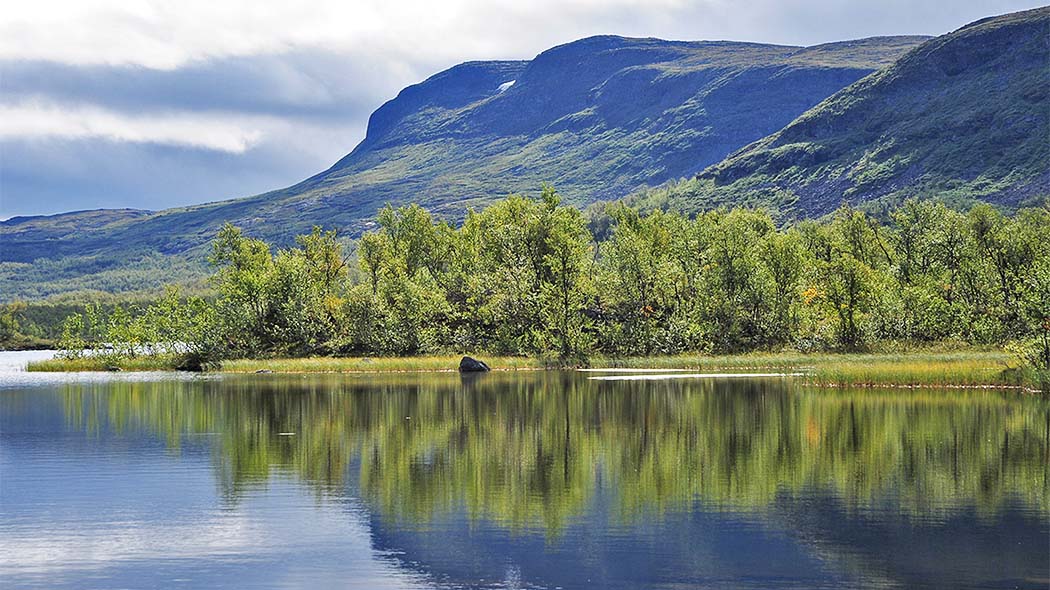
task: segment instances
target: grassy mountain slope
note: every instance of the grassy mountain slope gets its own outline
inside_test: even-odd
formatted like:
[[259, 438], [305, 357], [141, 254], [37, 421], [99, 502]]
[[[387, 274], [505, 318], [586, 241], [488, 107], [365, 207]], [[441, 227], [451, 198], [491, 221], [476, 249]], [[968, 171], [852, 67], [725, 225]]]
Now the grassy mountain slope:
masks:
[[1050, 194], [1050, 7], [981, 20], [920, 45], [888, 68], [871, 75], [833, 95], [780, 130], [748, 146], [700, 174], [697, 181], [684, 183], [672, 197], [687, 208], [726, 202], [762, 203], [798, 215], [819, 215], [834, 209], [844, 200], [857, 203], [920, 196], [984, 200], [1009, 207]]
[[[542, 182], [552, 182], [569, 201], [580, 204], [621, 197], [639, 188], [695, 174], [743, 146], [777, 130], [836, 91], [889, 64], [925, 39], [920, 37], [888, 37], [828, 44], [810, 48], [727, 42], [678, 42], [605, 36], [589, 38], [550, 49], [530, 61], [471, 62], [456, 66], [406, 89], [371, 115], [365, 140], [330, 169], [289, 188], [252, 197], [157, 212], [82, 212], [42, 218], [15, 218], [0, 223], [0, 292], [5, 297], [45, 295], [74, 288], [98, 289], [129, 267], [147, 275], [158, 255], [200, 260], [203, 248], [226, 220], [242, 226], [251, 234], [284, 244], [316, 223], [354, 233], [367, 229], [377, 210], [386, 203], [416, 202], [452, 219], [512, 192], [536, 192]], [[99, 273], [110, 273], [104, 281], [91, 279]]]

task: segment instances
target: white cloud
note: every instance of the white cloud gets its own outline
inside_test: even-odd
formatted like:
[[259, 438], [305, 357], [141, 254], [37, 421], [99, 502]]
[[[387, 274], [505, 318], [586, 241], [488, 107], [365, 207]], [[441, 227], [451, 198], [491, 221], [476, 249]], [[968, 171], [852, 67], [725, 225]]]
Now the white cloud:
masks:
[[403, 55], [407, 60], [461, 58], [468, 53], [476, 58], [509, 56], [527, 57], [553, 43], [575, 39], [581, 29], [605, 33], [613, 22], [632, 22], [635, 29], [662, 22], [684, 10], [713, 3], [670, 0], [540, 0], [529, 2], [502, 0], [480, 3], [472, 0], [414, 1], [370, 0], [315, 0], [309, 3], [248, 0], [197, 0], [128, 2], [121, 0], [40, 0], [9, 5], [0, 16], [0, 59], [39, 59], [75, 64], [133, 64], [169, 70], [195, 60], [313, 48], [368, 54]]
[[263, 135], [258, 121], [196, 113], [162, 113], [146, 115], [132, 115], [90, 106], [65, 106], [37, 101], [14, 104], [0, 104], [0, 139], [43, 138], [88, 139], [96, 138], [116, 141], [172, 145], [207, 149], [233, 153], [243, 153], [259, 140]]
[[829, 0], [758, 0], [744, 3], [733, 0], [421, 0], [313, 0], [309, 3], [259, 0], [142, 0], [35, 0], [31, 2], [8, 2], [0, 16], [0, 59], [39, 59], [75, 64], [134, 64], [157, 69], [173, 69], [191, 61], [318, 48], [361, 55], [401, 56], [410, 63], [507, 57], [528, 57], [551, 45], [587, 35], [603, 33], [694, 39], [724, 39], [812, 43], [880, 34], [942, 33], [975, 18], [1039, 5], [1039, 0], [887, 0], [880, 2]]
[[239, 515], [218, 520], [189, 523], [165, 523], [162, 533], [155, 524], [135, 521], [108, 523], [105, 535], [95, 531], [80, 532], [57, 531], [46, 537], [23, 532], [17, 528], [7, 531], [0, 544], [4, 558], [0, 560], [0, 572], [6, 576], [40, 574], [56, 574], [66, 570], [94, 570], [110, 567], [119, 562], [148, 557], [155, 559], [202, 559], [216, 554], [247, 553], [253, 546], [252, 540], [260, 535], [256, 524]]

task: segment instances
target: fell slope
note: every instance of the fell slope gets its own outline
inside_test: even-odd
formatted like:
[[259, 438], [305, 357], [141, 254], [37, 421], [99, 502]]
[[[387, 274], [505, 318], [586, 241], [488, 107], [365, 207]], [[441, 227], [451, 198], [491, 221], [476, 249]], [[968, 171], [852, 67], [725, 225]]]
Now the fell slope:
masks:
[[1050, 194], [1050, 7], [981, 20], [923, 44], [891, 66], [836, 93], [786, 126], [704, 171], [680, 199], [685, 205], [718, 202], [759, 201], [802, 217], [827, 213], [845, 200], [856, 203], [879, 199], [896, 200], [911, 196], [979, 199], [1009, 207]]

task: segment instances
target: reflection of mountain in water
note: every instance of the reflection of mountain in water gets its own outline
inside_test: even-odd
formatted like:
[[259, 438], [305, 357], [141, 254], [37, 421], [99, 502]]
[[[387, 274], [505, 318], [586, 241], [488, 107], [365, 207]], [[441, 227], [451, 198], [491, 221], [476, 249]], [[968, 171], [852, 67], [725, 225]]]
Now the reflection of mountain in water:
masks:
[[621, 527], [609, 526], [611, 498], [600, 493], [584, 516], [571, 520], [558, 539], [547, 539], [542, 531], [512, 531], [485, 521], [475, 522], [463, 513], [452, 515], [436, 529], [412, 530], [389, 525], [380, 514], [372, 518], [373, 543], [377, 549], [399, 555], [403, 566], [425, 573], [429, 578], [454, 587], [493, 586], [516, 579], [521, 582], [513, 587], [576, 588], [634, 588], [704, 583], [723, 587], [738, 585], [740, 580], [749, 579], [754, 587], [845, 585], [849, 578], [810, 554], [784, 532], [759, 525], [757, 519], [695, 509]]
[[401, 566], [453, 587], [492, 587], [513, 578], [522, 581], [516, 587], [578, 588], [701, 587], [808, 588], [879, 587], [926, 588], [1044, 588], [1048, 561], [1046, 551], [1047, 523], [1028, 512], [1007, 509], [993, 525], [969, 511], [940, 521], [917, 522], [897, 516], [890, 510], [876, 516], [853, 513], [837, 499], [825, 496], [800, 498], [783, 495], [761, 513], [728, 513], [706, 509], [701, 502], [688, 511], [671, 513], [664, 518], [622, 527], [608, 527], [609, 515], [598, 501], [585, 517], [572, 521], [557, 540], [546, 539], [541, 531], [513, 533], [487, 522], [474, 522], [463, 514], [451, 516], [439, 527], [422, 530], [391, 527], [379, 513], [371, 519], [375, 549], [396, 555]]
[[146, 428], [178, 447], [187, 433], [214, 432], [213, 459], [226, 495], [234, 503], [244, 489], [265, 483], [274, 471], [292, 472], [322, 495], [357, 495], [371, 508], [376, 547], [401, 552], [403, 564], [449, 582], [512, 579], [549, 585], [580, 585], [588, 580], [707, 581], [754, 579], [757, 586], [851, 579], [921, 585], [930, 581], [997, 580], [1046, 570], [1045, 542], [1050, 501], [1050, 400], [981, 391], [796, 391], [785, 381], [591, 382], [574, 374], [535, 373], [524, 375], [490, 375], [467, 383], [452, 375], [230, 379], [198, 383], [107, 384], [90, 396], [78, 390], [67, 397], [67, 416], [88, 428]]

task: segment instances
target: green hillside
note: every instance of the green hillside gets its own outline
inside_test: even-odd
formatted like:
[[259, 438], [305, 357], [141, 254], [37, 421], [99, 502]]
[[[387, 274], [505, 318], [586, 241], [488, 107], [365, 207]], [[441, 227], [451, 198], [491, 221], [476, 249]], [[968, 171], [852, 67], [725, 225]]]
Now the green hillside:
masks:
[[794, 216], [814, 216], [830, 212], [842, 202], [867, 203], [878, 200], [896, 202], [910, 196], [934, 196], [954, 201], [978, 199], [1012, 208], [1050, 195], [1050, 7], [981, 20], [920, 45], [892, 66], [870, 76], [833, 95], [779, 131], [743, 149], [664, 195], [677, 206], [688, 209], [704, 208], [723, 203], [763, 204]]

